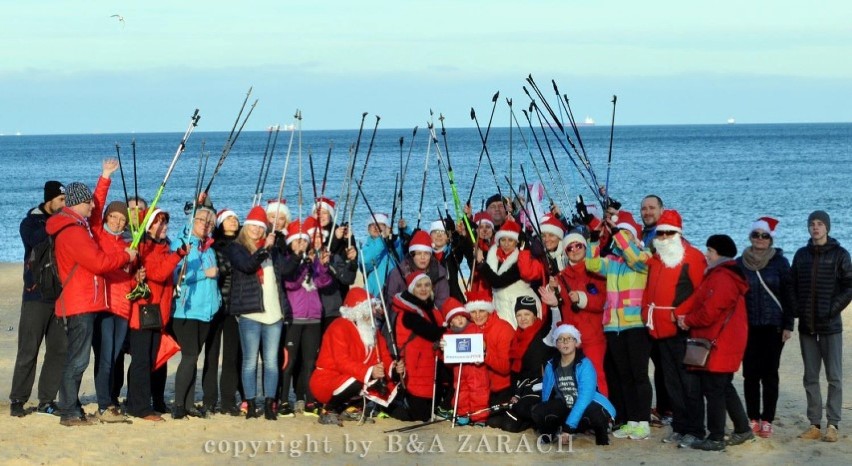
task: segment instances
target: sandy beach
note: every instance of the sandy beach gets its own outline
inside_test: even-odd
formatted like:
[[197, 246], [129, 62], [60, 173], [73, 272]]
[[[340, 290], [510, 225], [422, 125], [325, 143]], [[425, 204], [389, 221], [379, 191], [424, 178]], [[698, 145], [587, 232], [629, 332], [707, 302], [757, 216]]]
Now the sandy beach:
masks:
[[[169, 416], [162, 424], [136, 420], [131, 424], [103, 424], [89, 427], [71, 428], [61, 427], [57, 417], [32, 414], [22, 418], [10, 418], [7, 398], [15, 358], [20, 304], [22, 264], [2, 263], [0, 269], [0, 380], [4, 395], [0, 407], [0, 463], [5, 464], [182, 464], [202, 464], [244, 461], [247, 457], [262, 464], [269, 464], [292, 458], [327, 464], [374, 464], [378, 461], [396, 464], [520, 464], [546, 464], [573, 461], [624, 464], [734, 463], [743, 464], [844, 464], [852, 457], [852, 442], [846, 429], [841, 424], [840, 441], [834, 444], [795, 438], [807, 425], [802, 377], [802, 365], [797, 334], [789, 341], [782, 357], [780, 397], [775, 437], [760, 439], [716, 454], [681, 449], [659, 442], [668, 432], [668, 428], [654, 428], [650, 439], [642, 441], [612, 439], [612, 446], [596, 447], [591, 436], [577, 436], [570, 447], [565, 446], [559, 451], [539, 451], [532, 430], [522, 434], [510, 434], [487, 428], [458, 427], [452, 430], [449, 423], [441, 423], [402, 434], [386, 434], [382, 431], [406, 425], [386, 418], [363, 426], [348, 421], [344, 427], [318, 425], [316, 418], [303, 416], [271, 422], [218, 415], [208, 419], [172, 420]], [[91, 363], [80, 393], [88, 413], [96, 409]], [[167, 387], [167, 401], [178, 359], [177, 355], [170, 363], [171, 374]], [[843, 405], [844, 418], [850, 415], [852, 394], [848, 393]], [[846, 366], [843, 381], [844, 387], [849, 388], [852, 368]], [[852, 323], [852, 308], [843, 313], [848, 332]], [[852, 346], [846, 342], [843, 358], [852, 357]], [[742, 396], [742, 379], [738, 375], [734, 385]], [[31, 399], [27, 407], [34, 407], [36, 401]], [[201, 397], [199, 380], [197, 398]]]

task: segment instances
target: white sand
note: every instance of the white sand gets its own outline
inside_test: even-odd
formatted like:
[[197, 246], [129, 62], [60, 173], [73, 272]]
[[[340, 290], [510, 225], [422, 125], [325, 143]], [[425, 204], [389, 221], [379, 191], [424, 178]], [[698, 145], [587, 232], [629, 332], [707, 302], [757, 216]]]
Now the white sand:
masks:
[[[313, 463], [340, 464], [377, 464], [376, 460], [393, 464], [447, 464], [456, 463], [505, 464], [532, 464], [561, 463], [577, 460], [598, 463], [629, 464], [719, 463], [740, 464], [849, 464], [852, 453], [847, 424], [842, 423], [840, 441], [832, 444], [795, 438], [807, 425], [798, 338], [795, 334], [787, 345], [782, 359], [780, 396], [775, 436], [728, 449], [725, 453], [710, 453], [679, 449], [659, 442], [669, 429], [653, 429], [651, 439], [640, 441], [613, 439], [610, 447], [595, 447], [593, 438], [584, 435], [575, 439], [572, 451], [538, 453], [533, 433], [507, 434], [493, 429], [468, 427], [451, 429], [448, 423], [437, 424], [395, 437], [381, 432], [406, 424], [392, 420], [379, 420], [377, 424], [361, 426], [351, 421], [344, 427], [318, 425], [315, 418], [301, 416], [272, 422], [219, 415], [207, 420], [192, 419], [154, 423], [137, 420], [132, 424], [103, 424], [89, 427], [67, 428], [60, 425], [57, 417], [31, 414], [23, 418], [10, 418], [8, 400], [0, 402], [0, 464], [110, 464], [119, 463], [206, 464], [241, 461], [250, 456], [262, 464], [278, 463], [290, 457], [292, 451], [302, 452], [301, 459]], [[20, 310], [21, 264], [0, 264], [0, 386], [8, 391], [16, 352], [17, 326]], [[89, 413], [96, 408], [91, 365], [84, 377], [81, 397]], [[307, 436], [316, 441], [316, 452], [306, 453], [304, 441]], [[848, 389], [852, 368], [847, 365], [842, 384]], [[852, 308], [844, 312], [848, 332], [852, 325]], [[409, 452], [418, 442], [424, 442], [424, 454]], [[346, 451], [346, 434], [351, 446], [358, 442], [357, 453]], [[846, 343], [843, 358], [852, 357], [852, 345]], [[845, 401], [842, 414], [848, 418], [852, 403]], [[739, 376], [734, 384], [742, 396], [742, 384]], [[178, 355], [169, 364], [172, 371], [177, 367]], [[372, 442], [364, 458], [363, 442]], [[199, 379], [197, 399], [201, 400]], [[235, 448], [246, 448], [236, 455]], [[170, 378], [167, 391], [174, 386]]]

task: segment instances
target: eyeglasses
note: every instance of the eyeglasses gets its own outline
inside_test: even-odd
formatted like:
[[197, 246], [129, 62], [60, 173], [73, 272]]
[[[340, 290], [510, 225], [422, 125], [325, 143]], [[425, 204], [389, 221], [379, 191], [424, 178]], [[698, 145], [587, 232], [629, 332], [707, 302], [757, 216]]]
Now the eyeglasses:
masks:
[[215, 222], [210, 220], [207, 220], [203, 218], [195, 218], [194, 221], [203, 223], [206, 226], [210, 226], [215, 224]]
[[566, 246], [565, 250], [570, 253], [571, 252], [573, 252], [577, 250], [581, 250], [585, 249], [585, 245], [581, 243], [573, 243]]
[[750, 238], [753, 239], [758, 239], [767, 240], [771, 239], [771, 235], [767, 233], [762, 233], [755, 231], [750, 233]]
[[576, 342], [575, 338], [571, 336], [568, 336], [564, 337], [560, 337], [556, 339], [556, 343], [560, 343], [564, 344], [567, 343]]
[[656, 230], [656, 236], [664, 237], [668, 237], [676, 235], [679, 232], [675, 231], [667, 230], [661, 230], [663, 231], [658, 230], [657, 232]]

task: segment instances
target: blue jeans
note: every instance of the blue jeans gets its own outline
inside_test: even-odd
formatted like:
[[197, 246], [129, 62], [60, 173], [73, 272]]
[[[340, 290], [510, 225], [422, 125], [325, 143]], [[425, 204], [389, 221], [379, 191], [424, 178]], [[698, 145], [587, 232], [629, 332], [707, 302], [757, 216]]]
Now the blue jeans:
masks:
[[63, 370], [59, 393], [58, 406], [63, 420], [73, 419], [81, 417], [81, 405], [78, 397], [83, 375], [88, 366], [95, 319], [99, 314], [90, 312], [67, 317], [67, 326], [66, 330], [67, 342], [67, 352], [65, 366]]
[[109, 312], [98, 313], [95, 323], [95, 340], [92, 344], [95, 348], [95, 386], [98, 404], [98, 408], [102, 410], [118, 404], [117, 400], [112, 399], [114, 371], [117, 358], [122, 349], [128, 330], [128, 320]]
[[243, 358], [242, 369], [242, 381], [246, 399], [253, 400], [257, 397], [257, 357], [260, 350], [263, 363], [263, 383], [264, 397], [269, 398], [275, 397], [279, 377], [278, 356], [278, 351], [283, 325], [283, 319], [271, 325], [263, 324], [245, 317], [239, 317], [240, 340]]

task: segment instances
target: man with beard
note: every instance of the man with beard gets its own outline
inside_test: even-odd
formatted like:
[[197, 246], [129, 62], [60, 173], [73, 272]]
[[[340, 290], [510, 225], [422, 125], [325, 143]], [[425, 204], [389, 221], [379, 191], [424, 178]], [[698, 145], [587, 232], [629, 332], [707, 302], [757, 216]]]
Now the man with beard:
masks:
[[373, 306], [370, 297], [363, 288], [353, 287], [348, 292], [340, 312], [342, 318], [334, 320], [329, 326], [325, 333], [315, 369], [311, 376], [309, 386], [317, 401], [325, 403], [319, 419], [320, 424], [340, 424], [339, 416], [345, 409], [350, 400], [361, 395], [386, 407], [393, 399], [397, 392], [395, 385], [390, 379], [394, 369], [400, 375], [404, 369], [403, 365], [392, 361], [390, 354], [385, 350], [386, 344], [382, 335], [377, 333], [372, 321]]
[[658, 195], [650, 194], [643, 198], [641, 203], [640, 210], [643, 226], [642, 236], [645, 242], [646, 246], [654, 250], [653, 241], [655, 234], [657, 225], [663, 212], [664, 205], [662, 200]]
[[694, 442], [702, 439], [704, 434], [703, 409], [699, 380], [697, 376], [689, 372], [682, 363], [684, 357], [688, 332], [679, 330], [676, 323], [678, 316], [683, 316], [691, 307], [693, 293], [700, 285], [706, 266], [706, 260], [701, 252], [682, 238], [682, 219], [676, 210], [668, 209], [663, 212], [656, 226], [656, 233], [653, 242], [656, 252], [648, 262], [648, 279], [643, 298], [642, 317], [659, 352], [659, 367], [662, 371], [673, 414], [671, 434], [662, 440], [666, 443], [677, 443], [682, 447], [689, 447]]

